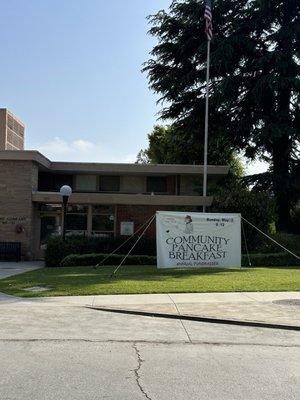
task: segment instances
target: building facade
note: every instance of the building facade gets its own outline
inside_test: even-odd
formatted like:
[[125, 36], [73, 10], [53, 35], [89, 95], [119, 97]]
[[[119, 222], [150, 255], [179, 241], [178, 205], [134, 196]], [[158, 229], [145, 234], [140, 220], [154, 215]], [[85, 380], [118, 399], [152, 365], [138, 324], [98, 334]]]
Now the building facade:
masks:
[[25, 127], [22, 121], [19, 120], [12, 112], [5, 108], [0, 108], [0, 150], [24, 150], [24, 143]]
[[[22, 256], [26, 259], [33, 259], [42, 257], [44, 245], [49, 236], [62, 234], [62, 199], [59, 193], [61, 186], [69, 185], [73, 191], [68, 204], [66, 219], [66, 234], [81, 234], [100, 237], [114, 235], [129, 236], [159, 210], [184, 210], [195, 211], [205, 204], [209, 206], [212, 202], [213, 198], [200, 196], [204, 166], [196, 165], [160, 165], [84, 163], [52, 162], [37, 151], [3, 150], [0, 154], [0, 241], [16, 241], [22, 243]], [[228, 166], [208, 166], [208, 181], [213, 183], [228, 173]], [[152, 236], [156, 233], [154, 223], [146, 234]]]
[[[135, 232], [159, 210], [180, 210], [193, 211], [204, 205], [210, 206], [213, 197], [202, 197], [203, 165], [156, 165], [87, 163], [53, 162], [38, 152], [24, 150], [24, 124], [10, 111], [4, 108], [0, 112], [0, 242], [20, 242], [23, 259], [32, 259], [41, 258], [48, 238], [52, 235], [62, 235], [63, 225], [62, 198], [59, 192], [63, 184], [72, 187], [72, 194], [69, 199], [66, 216], [66, 235], [78, 234], [96, 237], [129, 236]], [[208, 166], [208, 181], [212, 184], [228, 173], [228, 166]], [[154, 223], [145, 234], [154, 237], [156, 231]]]

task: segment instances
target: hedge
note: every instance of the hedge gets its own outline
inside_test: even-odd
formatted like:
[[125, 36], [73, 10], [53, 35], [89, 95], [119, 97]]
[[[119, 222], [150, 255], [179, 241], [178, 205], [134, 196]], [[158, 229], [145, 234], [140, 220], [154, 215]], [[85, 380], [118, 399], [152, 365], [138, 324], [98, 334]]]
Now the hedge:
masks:
[[[109, 254], [115, 250], [119, 246], [126, 241], [127, 237], [117, 236], [119, 237], [96, 238], [77, 235], [67, 236], [64, 242], [60, 236], [54, 236], [48, 239], [45, 255], [45, 261], [46, 267], [55, 267], [59, 266], [62, 260], [69, 255], [74, 254], [80, 255], [89, 254]], [[134, 249], [132, 255], [142, 255], [146, 254], [150, 256], [156, 256], [156, 240], [142, 237]], [[121, 247], [120, 252], [124, 254], [128, 253], [133, 244], [136, 239], [136, 237], [128, 241], [126, 244]]]
[[[297, 258], [293, 256], [288, 253], [284, 252], [285, 253], [270, 253], [262, 254], [264, 253], [258, 254], [250, 254], [250, 257], [251, 263], [253, 267], [276, 266], [300, 266], [300, 260], [296, 259]], [[248, 257], [245, 255], [243, 255], [242, 260], [242, 264], [243, 266], [247, 266], [249, 265], [248, 261]]]
[[[300, 254], [300, 235], [286, 233], [284, 232], [278, 232], [271, 235], [272, 238], [285, 247], [296, 254]], [[283, 249], [273, 242], [266, 238], [262, 237], [261, 240], [260, 245], [256, 248], [255, 253], [282, 253]]]
[[[112, 252], [127, 239], [121, 236], [116, 237], [98, 238], [74, 235], [66, 238], [64, 242], [61, 237], [51, 237], [47, 243], [47, 248], [45, 252], [45, 261], [46, 267], [55, 267], [59, 266], [62, 260], [69, 255], [104, 254], [108, 254]], [[276, 245], [268, 240], [262, 239], [259, 248], [252, 252], [255, 253], [254, 259], [256, 263], [268, 265], [271, 261], [271, 265], [296, 265], [297, 260], [287, 253], [283, 256], [282, 250]], [[156, 256], [156, 240], [143, 237], [134, 249], [131, 255], [139, 255]], [[276, 240], [297, 254], [300, 252], [299, 246], [300, 242], [300, 235], [290, 235], [281, 233], [274, 236]], [[118, 253], [127, 254], [134, 243], [135, 237], [120, 248]], [[266, 253], [267, 261], [265, 258], [261, 259], [260, 253]], [[278, 257], [283, 260], [281, 264], [277, 264]], [[248, 265], [246, 260], [243, 265]]]
[[[87, 266], [92, 266], [96, 265], [102, 261], [108, 254], [96, 254], [76, 255], [72, 254], [64, 258], [60, 264], [61, 267]], [[130, 255], [125, 259], [124, 265], [156, 265], [156, 256], [136, 255]], [[123, 259], [124, 259], [125, 255], [114, 254], [105, 261], [104, 265], [116, 265], [120, 264]]]
[[[250, 256], [252, 267], [284, 266], [300, 266], [300, 262], [294, 257], [286, 253], [274, 253], [272, 254], [251, 254]], [[101, 262], [108, 254], [91, 254], [79, 255], [73, 254], [66, 257], [58, 264], [56, 266], [66, 267], [85, 266], [93, 266]], [[156, 257], [154, 256], [138, 255], [129, 255], [125, 261], [124, 265], [156, 265]], [[125, 255], [114, 254], [107, 259], [103, 265], [118, 265], [123, 259]], [[249, 265], [247, 255], [242, 255], [242, 267], [248, 267]]]

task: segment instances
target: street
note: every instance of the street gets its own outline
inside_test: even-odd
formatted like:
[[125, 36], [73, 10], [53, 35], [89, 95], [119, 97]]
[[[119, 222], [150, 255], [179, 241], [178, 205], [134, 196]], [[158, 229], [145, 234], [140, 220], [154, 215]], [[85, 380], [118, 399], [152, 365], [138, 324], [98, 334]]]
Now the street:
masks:
[[18, 300], [3, 295], [0, 305], [0, 345], [1, 371], [0, 376], [1, 400], [43, 400], [110, 399], [114, 400], [137, 399], [165, 400], [170, 399], [256, 400], [275, 399], [299, 399], [300, 393], [299, 332], [248, 327], [243, 327], [137, 316], [113, 314], [48, 300]]

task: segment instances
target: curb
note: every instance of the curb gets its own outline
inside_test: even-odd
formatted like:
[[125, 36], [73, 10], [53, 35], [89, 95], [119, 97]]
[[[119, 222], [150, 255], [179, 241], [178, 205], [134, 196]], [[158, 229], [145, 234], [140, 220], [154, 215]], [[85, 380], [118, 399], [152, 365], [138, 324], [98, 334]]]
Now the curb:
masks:
[[196, 316], [181, 314], [162, 313], [141, 311], [135, 310], [123, 309], [104, 307], [90, 306], [86, 306], [86, 308], [101, 311], [115, 313], [131, 315], [136, 315], [140, 316], [161, 318], [192, 321], [208, 323], [222, 324], [231, 325], [244, 326], [264, 328], [272, 329], [276, 329], [296, 331], [300, 331], [300, 326], [287, 325], [281, 324], [276, 324], [261, 322], [241, 320], [229, 319], [216, 318], [208, 317]]

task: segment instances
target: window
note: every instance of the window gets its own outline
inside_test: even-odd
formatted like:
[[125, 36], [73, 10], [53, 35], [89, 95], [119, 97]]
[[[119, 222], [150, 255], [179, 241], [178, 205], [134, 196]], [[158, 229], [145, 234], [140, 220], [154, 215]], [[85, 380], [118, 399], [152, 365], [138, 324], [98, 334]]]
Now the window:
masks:
[[100, 176], [99, 179], [99, 191], [104, 192], [116, 192], [120, 191], [120, 177], [118, 176]]
[[73, 188], [73, 176], [71, 175], [62, 174], [58, 174], [54, 176], [54, 190], [59, 191], [60, 189], [63, 185], [67, 185]]
[[95, 175], [77, 175], [76, 178], [76, 191], [96, 192], [97, 182], [97, 176]]
[[160, 193], [166, 193], [167, 191], [167, 178], [165, 177], [158, 177], [152, 176], [154, 177], [147, 177], [147, 192]]
[[114, 232], [114, 214], [115, 212], [114, 207], [110, 206], [104, 206], [96, 205], [98, 206], [93, 206], [92, 213], [93, 211], [92, 220], [92, 233], [95, 234], [105, 232]]
[[45, 172], [40, 172], [39, 175], [38, 189], [41, 191], [59, 191], [61, 187], [61, 186], [66, 185], [71, 186], [69, 187], [73, 188], [73, 177], [72, 175], [62, 174], [56, 174]]
[[54, 175], [50, 173], [46, 172], [39, 172], [38, 181], [38, 190], [41, 191], [53, 191], [54, 185]]
[[87, 210], [88, 210], [87, 206], [77, 205], [70, 205], [67, 207], [66, 224], [66, 230], [69, 231], [86, 231], [87, 229]]
[[114, 231], [114, 220], [113, 216], [109, 215], [93, 215], [93, 231], [103, 232], [110, 231]]

